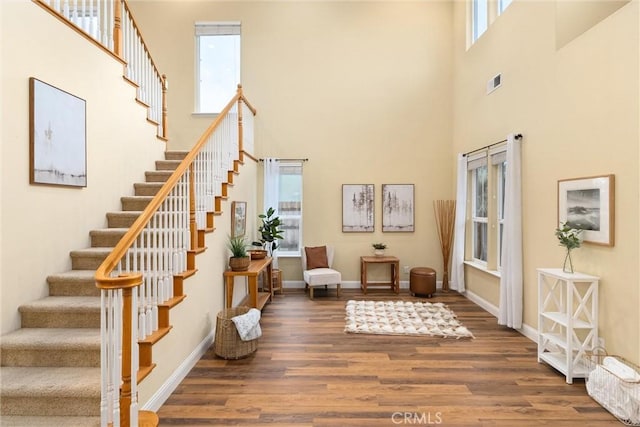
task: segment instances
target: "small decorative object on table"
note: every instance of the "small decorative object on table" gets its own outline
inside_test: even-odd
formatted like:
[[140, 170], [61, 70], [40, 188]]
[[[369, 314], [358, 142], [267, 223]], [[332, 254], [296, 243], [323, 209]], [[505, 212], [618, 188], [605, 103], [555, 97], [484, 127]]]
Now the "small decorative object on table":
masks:
[[556, 228], [555, 233], [560, 245], [566, 247], [566, 253], [563, 268], [564, 273], [574, 273], [574, 271], [571, 256], [571, 250], [581, 246], [581, 240], [579, 236], [583, 230], [571, 228], [567, 223], [561, 223], [559, 228]]
[[383, 243], [373, 243], [372, 246], [374, 249], [374, 255], [377, 256], [384, 256], [387, 245]]

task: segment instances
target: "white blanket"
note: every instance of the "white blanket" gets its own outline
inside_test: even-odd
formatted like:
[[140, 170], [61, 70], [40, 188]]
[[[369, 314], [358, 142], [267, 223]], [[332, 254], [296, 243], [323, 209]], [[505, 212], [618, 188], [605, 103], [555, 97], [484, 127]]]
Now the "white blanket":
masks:
[[255, 308], [251, 308], [247, 313], [230, 318], [234, 323], [240, 337], [243, 341], [247, 341], [259, 338], [262, 334], [259, 321], [261, 317], [261, 311]]

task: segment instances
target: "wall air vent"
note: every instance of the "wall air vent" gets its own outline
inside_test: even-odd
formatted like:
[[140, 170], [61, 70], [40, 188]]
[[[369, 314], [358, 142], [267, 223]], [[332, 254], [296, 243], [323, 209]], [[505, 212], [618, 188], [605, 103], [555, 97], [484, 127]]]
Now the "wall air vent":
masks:
[[487, 83], [487, 94], [491, 93], [499, 87], [501, 86], [501, 74], [497, 74], [497, 75], [490, 79]]

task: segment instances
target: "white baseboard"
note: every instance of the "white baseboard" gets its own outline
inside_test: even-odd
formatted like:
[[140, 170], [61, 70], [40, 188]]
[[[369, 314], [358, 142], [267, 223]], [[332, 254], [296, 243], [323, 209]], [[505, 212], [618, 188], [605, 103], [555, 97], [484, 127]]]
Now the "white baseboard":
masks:
[[[284, 281], [284, 287], [294, 289], [304, 289], [304, 281]], [[341, 289], [360, 289], [361, 282], [357, 281], [346, 281], [341, 283]], [[400, 284], [400, 289], [409, 289], [409, 280], [402, 281], [401, 279]], [[437, 290], [442, 288], [442, 282], [437, 280], [436, 285]], [[381, 283], [383, 282], [371, 282], [367, 282], [371, 284]]]
[[[468, 290], [461, 294], [497, 318], [499, 313], [499, 308], [476, 294]], [[514, 329], [534, 342], [538, 342], [538, 329], [525, 324], [524, 323], [520, 329]]]
[[211, 331], [174, 372], [169, 378], [147, 402], [143, 405], [141, 409], [157, 412], [160, 408], [175, 390], [183, 379], [184, 379], [210, 347], [213, 342], [215, 332]]

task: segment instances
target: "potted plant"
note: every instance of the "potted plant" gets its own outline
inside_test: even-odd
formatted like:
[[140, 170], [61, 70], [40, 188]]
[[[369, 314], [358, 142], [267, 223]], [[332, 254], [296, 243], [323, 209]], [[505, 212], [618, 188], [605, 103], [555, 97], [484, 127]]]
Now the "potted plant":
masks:
[[260, 246], [267, 251], [269, 256], [273, 256], [273, 252], [279, 247], [277, 240], [283, 239], [282, 233], [285, 232], [279, 228], [282, 224], [279, 216], [275, 216], [275, 210], [270, 206], [265, 214], [260, 214], [259, 217], [262, 222], [257, 231], [260, 233], [260, 238], [252, 243], [254, 246]]
[[247, 252], [247, 243], [244, 236], [237, 236], [235, 237], [229, 237], [229, 240], [227, 246], [230, 251], [232, 255], [229, 259], [229, 266], [232, 271], [244, 271], [248, 270], [251, 259]]
[[567, 273], [574, 273], [570, 250], [581, 247], [581, 239], [579, 235], [584, 230], [580, 229], [575, 229], [568, 225], [568, 223], [561, 223], [559, 228], [556, 228], [555, 233], [560, 245], [566, 247], [566, 253], [563, 266], [563, 271]]
[[374, 249], [374, 255], [378, 256], [382, 256], [385, 254], [385, 250], [387, 247], [388, 246], [384, 243], [373, 243], [372, 246]]

